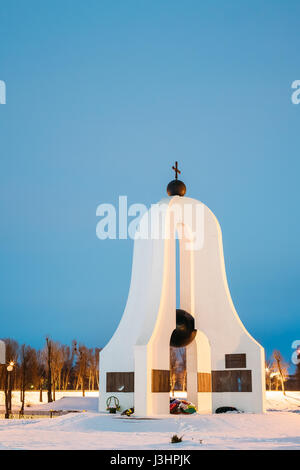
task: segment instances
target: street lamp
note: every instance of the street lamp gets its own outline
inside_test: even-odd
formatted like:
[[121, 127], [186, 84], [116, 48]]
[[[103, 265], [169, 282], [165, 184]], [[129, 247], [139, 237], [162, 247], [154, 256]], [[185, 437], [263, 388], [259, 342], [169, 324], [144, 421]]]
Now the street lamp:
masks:
[[9, 416], [11, 412], [11, 391], [12, 393], [11, 386], [11, 373], [13, 370], [15, 365], [14, 361], [10, 361], [7, 367], [7, 373], [8, 371], [7, 380], [7, 389], [5, 395], [5, 404], [6, 410], [5, 415], [5, 419], [9, 419]]

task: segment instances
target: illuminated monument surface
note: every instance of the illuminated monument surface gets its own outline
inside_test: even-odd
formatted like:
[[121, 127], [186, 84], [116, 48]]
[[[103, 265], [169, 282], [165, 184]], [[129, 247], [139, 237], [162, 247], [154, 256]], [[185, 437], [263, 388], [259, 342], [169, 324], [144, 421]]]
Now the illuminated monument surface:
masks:
[[[202, 202], [184, 196], [186, 189], [184, 183], [177, 179], [178, 168], [175, 164], [176, 179], [169, 183], [167, 190], [169, 196], [158, 203], [160, 217], [153, 217], [153, 207], [142, 218], [140, 227], [151, 225], [150, 236], [135, 238], [131, 283], [127, 303], [120, 323], [112, 338], [100, 354], [100, 382], [99, 411], [106, 411], [106, 399], [113, 394], [118, 398], [122, 409], [134, 407], [136, 416], [169, 414], [170, 386], [170, 346], [186, 346], [187, 399], [195, 404], [199, 413], [210, 413], [222, 406], [232, 406], [247, 412], [262, 413], [265, 409], [264, 350], [247, 331], [240, 319], [233, 304], [227, 282], [224, 261], [221, 229], [216, 217]], [[180, 309], [176, 309], [176, 264], [179, 265], [180, 293]], [[179, 243], [179, 262], [176, 263], [176, 243]]]

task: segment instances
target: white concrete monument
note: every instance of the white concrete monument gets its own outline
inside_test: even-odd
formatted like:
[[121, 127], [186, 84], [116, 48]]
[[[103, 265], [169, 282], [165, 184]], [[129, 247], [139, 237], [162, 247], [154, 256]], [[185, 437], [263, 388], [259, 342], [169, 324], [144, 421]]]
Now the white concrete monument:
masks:
[[[100, 384], [99, 411], [106, 411], [106, 399], [112, 395], [118, 398], [122, 409], [134, 407], [136, 416], [160, 415], [169, 413], [170, 392], [170, 346], [186, 346], [187, 399], [195, 404], [199, 413], [210, 413], [223, 406], [231, 406], [247, 412], [262, 413], [265, 409], [265, 373], [264, 350], [248, 332], [242, 323], [233, 304], [227, 282], [224, 261], [221, 229], [216, 217], [203, 203], [191, 198], [183, 197], [186, 191], [185, 184], [177, 179], [178, 168], [175, 164], [176, 179], [169, 184], [167, 189], [169, 196], [153, 206], [143, 217], [135, 240], [131, 283], [126, 308], [116, 332], [100, 354]], [[179, 243], [180, 297], [180, 309], [176, 309], [176, 243]]]

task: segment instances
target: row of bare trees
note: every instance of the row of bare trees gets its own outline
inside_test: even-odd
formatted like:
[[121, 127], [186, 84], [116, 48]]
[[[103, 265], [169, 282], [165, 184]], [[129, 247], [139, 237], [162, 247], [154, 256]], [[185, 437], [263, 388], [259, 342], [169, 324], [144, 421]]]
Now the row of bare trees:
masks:
[[282, 390], [285, 395], [286, 383], [287, 381], [289, 386], [292, 381], [295, 390], [300, 390], [300, 350], [298, 356], [298, 363], [296, 367], [295, 373], [293, 375], [289, 375], [289, 369], [291, 365], [285, 361], [282, 355], [279, 350], [275, 350], [272, 355], [270, 359], [266, 361], [266, 385], [268, 390]]
[[277, 390], [281, 389], [285, 395], [285, 383], [289, 377], [289, 369], [290, 365], [285, 361], [282, 355], [279, 350], [275, 350], [272, 355], [271, 358], [266, 361], [266, 385], [268, 390], [274, 390], [279, 391]]
[[[81, 390], [84, 397], [86, 390], [99, 390], [99, 348], [87, 348], [84, 344], [79, 344], [74, 340], [70, 346], [54, 341], [50, 338], [46, 338], [44, 349], [38, 350], [24, 344], [20, 346], [14, 339], [4, 339], [6, 346], [6, 363], [13, 363], [13, 369], [10, 373], [6, 367], [0, 367], [0, 389], [5, 391], [8, 404], [11, 400], [10, 389], [19, 390], [23, 411], [24, 407], [26, 390], [39, 390], [41, 402], [43, 389], [48, 391], [48, 402], [55, 400], [56, 390]], [[289, 377], [289, 364], [285, 362], [280, 352], [275, 350], [270, 359], [266, 361], [266, 384], [268, 390], [282, 390], [285, 394], [285, 383]], [[180, 390], [186, 391], [186, 348], [170, 348], [170, 369], [171, 391]], [[295, 377], [300, 386], [300, 362], [296, 369]]]
[[20, 345], [13, 339], [8, 338], [4, 340], [6, 344], [6, 363], [11, 365], [12, 370], [10, 372], [7, 367], [0, 367], [0, 389], [9, 393], [9, 389], [20, 390], [20, 400], [24, 411], [25, 395], [26, 390], [40, 390], [40, 401], [42, 401], [42, 394], [43, 390], [48, 390], [48, 402], [55, 400], [55, 394], [57, 390], [81, 390], [84, 397], [86, 390], [95, 390], [99, 388], [99, 348], [87, 348], [84, 344], [79, 344], [74, 340], [71, 346], [62, 344], [47, 337], [43, 350], [37, 350], [25, 344]]

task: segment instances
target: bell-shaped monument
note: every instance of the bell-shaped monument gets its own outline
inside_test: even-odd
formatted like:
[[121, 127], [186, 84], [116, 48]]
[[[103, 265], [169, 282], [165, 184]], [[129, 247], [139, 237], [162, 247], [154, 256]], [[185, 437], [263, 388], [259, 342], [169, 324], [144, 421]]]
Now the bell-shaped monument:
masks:
[[[167, 187], [168, 196], [155, 205], [143, 216], [135, 239], [131, 283], [126, 307], [118, 328], [109, 342], [100, 354], [100, 380], [99, 411], [106, 411], [106, 399], [113, 395], [119, 399], [121, 409], [133, 408], [136, 416], [162, 415], [169, 413], [170, 395], [170, 347], [186, 347], [186, 377], [187, 399], [195, 404], [199, 413], [210, 413], [223, 406], [235, 407], [245, 412], [262, 413], [265, 409], [265, 375], [264, 350], [248, 332], [242, 323], [233, 304], [227, 282], [220, 225], [212, 212], [201, 202], [185, 196], [186, 190], [185, 184], [177, 178], [179, 172], [176, 161], [175, 178]], [[180, 294], [180, 308], [176, 309], [176, 264], [179, 264]], [[179, 263], [176, 263], [176, 239], [179, 240]]]

